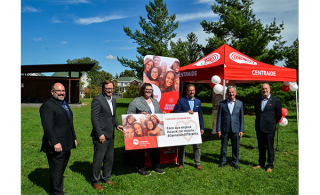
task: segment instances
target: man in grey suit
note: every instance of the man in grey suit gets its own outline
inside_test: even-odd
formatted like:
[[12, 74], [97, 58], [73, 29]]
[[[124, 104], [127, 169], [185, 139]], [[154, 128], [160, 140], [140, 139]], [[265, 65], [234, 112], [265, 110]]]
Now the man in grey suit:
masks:
[[109, 184], [113, 184], [113, 182], [109, 180], [111, 173], [113, 164], [114, 148], [114, 127], [123, 132], [123, 127], [120, 125], [116, 116], [116, 100], [112, 97], [113, 91], [113, 83], [107, 79], [102, 85], [102, 93], [94, 98], [92, 102], [91, 111], [91, 120], [93, 127], [92, 131], [91, 136], [93, 140], [94, 148], [94, 152], [92, 168], [93, 176], [92, 184], [95, 189], [100, 190], [104, 190], [100, 184], [100, 179], [101, 165], [103, 162], [103, 171], [102, 178], [103, 182]]
[[235, 98], [236, 96], [236, 89], [234, 86], [228, 86], [227, 91], [228, 98], [220, 102], [219, 107], [216, 126], [216, 130], [218, 135], [221, 140], [221, 147], [220, 162], [219, 169], [225, 166], [227, 162], [226, 153], [227, 155], [227, 147], [229, 138], [231, 139], [232, 151], [232, 166], [239, 170], [238, 161], [239, 163], [239, 148], [240, 138], [242, 137], [244, 130], [244, 118], [243, 103]]

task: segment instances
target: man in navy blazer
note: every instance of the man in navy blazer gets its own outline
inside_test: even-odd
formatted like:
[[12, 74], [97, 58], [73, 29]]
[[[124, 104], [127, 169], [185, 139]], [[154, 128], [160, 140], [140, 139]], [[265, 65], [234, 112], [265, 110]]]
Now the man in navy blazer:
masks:
[[48, 160], [50, 175], [50, 194], [64, 194], [63, 187], [63, 175], [68, 163], [71, 153], [71, 148], [76, 148], [77, 144], [77, 139], [74, 128], [73, 121], [73, 113], [69, 106], [64, 99], [66, 95], [65, 88], [63, 84], [56, 82], [51, 87], [51, 92], [52, 96], [49, 100], [42, 104], [39, 111], [40, 111], [41, 122], [44, 130], [44, 134], [42, 140], [41, 151], [45, 152]]
[[[201, 101], [198, 99], [194, 97], [196, 91], [195, 90], [195, 86], [191, 84], [188, 84], [186, 92], [187, 92], [187, 96], [180, 98], [177, 103], [175, 108], [175, 112], [178, 113], [183, 113], [187, 112], [191, 114], [195, 113], [193, 112], [198, 112], [199, 117], [199, 121], [201, 133], [201, 136], [204, 132], [204, 125], [201, 106]], [[200, 151], [200, 144], [195, 144], [194, 143], [193, 148], [195, 159], [194, 158], [195, 165], [197, 169], [201, 170], [203, 169], [200, 165], [201, 152]], [[177, 168], [180, 169], [182, 168], [184, 163], [185, 157], [185, 146], [179, 146], [178, 149], [178, 158], [179, 164]]]
[[253, 168], [255, 169], [260, 168], [265, 166], [266, 158], [266, 145], [268, 150], [268, 156], [266, 170], [267, 172], [271, 172], [273, 168], [274, 156], [274, 138], [276, 129], [276, 125], [281, 118], [282, 114], [281, 102], [277, 97], [271, 96], [270, 91], [270, 86], [266, 83], [261, 86], [261, 90], [262, 96], [256, 98], [254, 108], [255, 106], [255, 113], [256, 117], [255, 124], [255, 128], [257, 136], [259, 152], [259, 164]]
[[228, 98], [220, 102], [219, 107], [216, 126], [216, 130], [218, 135], [221, 140], [221, 147], [220, 162], [219, 169], [225, 166], [227, 162], [227, 157], [226, 159], [227, 151], [227, 147], [229, 138], [231, 139], [232, 151], [232, 166], [239, 170], [238, 161], [239, 163], [239, 147], [240, 139], [244, 132], [244, 118], [243, 103], [235, 98], [236, 96], [236, 88], [233, 86], [229, 86], [227, 89]]

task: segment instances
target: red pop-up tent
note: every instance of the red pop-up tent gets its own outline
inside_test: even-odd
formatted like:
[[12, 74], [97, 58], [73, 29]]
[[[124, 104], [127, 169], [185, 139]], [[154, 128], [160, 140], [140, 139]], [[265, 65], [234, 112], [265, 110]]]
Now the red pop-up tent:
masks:
[[180, 81], [184, 81], [202, 83], [210, 83], [212, 75], [217, 75], [222, 79], [229, 80], [233, 80], [237, 83], [271, 82], [277, 82], [289, 81], [293, 82], [297, 80], [296, 70], [288, 68], [280, 67], [260, 62], [249, 57], [234, 49], [226, 44], [225, 44], [220, 47], [203, 58], [193, 63], [186, 66], [180, 68]]
[[[249, 57], [234, 49], [226, 44], [224, 44], [203, 58], [193, 63], [180, 68], [180, 81], [185, 82], [206, 83], [210, 83], [212, 76], [217, 75], [221, 78], [224, 90], [226, 81], [227, 80], [233, 80], [237, 83], [274, 82], [284, 82], [282, 81], [296, 82], [297, 78], [297, 74], [295, 69], [280, 67], [260, 62]], [[298, 109], [296, 104], [297, 109], [297, 123], [299, 120], [298, 113]], [[296, 103], [297, 105], [297, 90], [296, 92]], [[223, 99], [225, 99], [225, 94], [223, 94]]]

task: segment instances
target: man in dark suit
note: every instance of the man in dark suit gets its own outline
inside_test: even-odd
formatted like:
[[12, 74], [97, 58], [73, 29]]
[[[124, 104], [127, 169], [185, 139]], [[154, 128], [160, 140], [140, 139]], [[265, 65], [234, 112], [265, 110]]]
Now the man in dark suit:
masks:
[[60, 83], [54, 83], [51, 88], [52, 97], [47, 101], [40, 106], [40, 114], [42, 125], [44, 130], [44, 134], [42, 140], [42, 145], [40, 150], [46, 153], [49, 165], [50, 175], [50, 194], [64, 194], [63, 189], [63, 176], [64, 172], [69, 160], [70, 156], [70, 150], [78, 145], [77, 144], [76, 137], [73, 124], [73, 114], [69, 106], [64, 99], [65, 97], [65, 87]]
[[[183, 113], [187, 112], [191, 114], [195, 113], [193, 112], [198, 112], [199, 118], [200, 127], [201, 131], [201, 136], [204, 132], [204, 125], [201, 106], [201, 101], [198, 99], [194, 97], [196, 91], [195, 90], [195, 86], [191, 84], [188, 84], [186, 90], [187, 96], [180, 98], [177, 103], [175, 108], [175, 112], [178, 113]], [[202, 170], [203, 169], [200, 165], [201, 152], [200, 149], [200, 144], [194, 144], [193, 146], [193, 150], [195, 158], [194, 160], [195, 164], [195, 166], [198, 170]], [[183, 168], [185, 157], [185, 146], [179, 146], [178, 149], [178, 158], [179, 164], [177, 168], [179, 169]]]
[[261, 86], [261, 90], [262, 96], [255, 99], [255, 113], [256, 117], [255, 124], [255, 128], [257, 136], [259, 152], [259, 164], [252, 168], [257, 169], [265, 166], [266, 158], [266, 145], [268, 150], [268, 156], [266, 170], [267, 172], [271, 172], [273, 168], [274, 156], [274, 138], [276, 129], [276, 125], [281, 118], [282, 117], [281, 102], [280, 100], [270, 94], [270, 86], [266, 83]]
[[228, 98], [220, 102], [219, 107], [216, 125], [216, 130], [218, 135], [221, 140], [221, 144], [220, 163], [219, 167], [221, 168], [225, 166], [227, 162], [227, 147], [229, 138], [231, 139], [232, 149], [232, 166], [239, 170], [238, 161], [239, 163], [239, 147], [240, 139], [244, 132], [244, 118], [243, 103], [239, 100], [235, 99], [236, 95], [236, 89], [234, 86], [228, 86], [227, 91]]
[[91, 136], [93, 140], [94, 148], [94, 152], [92, 168], [93, 177], [92, 184], [95, 189], [100, 190], [104, 190], [100, 184], [100, 178], [101, 166], [103, 162], [103, 171], [102, 178], [103, 182], [109, 184], [114, 184], [110, 179], [113, 164], [114, 148], [114, 129], [116, 128], [123, 132], [123, 127], [119, 123], [116, 114], [116, 100], [112, 97], [113, 91], [113, 83], [107, 79], [102, 85], [102, 93], [94, 98], [92, 102], [91, 111], [91, 120], [93, 127], [92, 131]]

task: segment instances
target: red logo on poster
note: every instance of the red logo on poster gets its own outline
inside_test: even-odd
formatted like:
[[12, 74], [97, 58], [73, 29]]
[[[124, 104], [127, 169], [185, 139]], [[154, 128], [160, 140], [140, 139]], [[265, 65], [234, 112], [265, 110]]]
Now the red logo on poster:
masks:
[[174, 100], [171, 96], [169, 99], [169, 103], [173, 103], [174, 101]]

